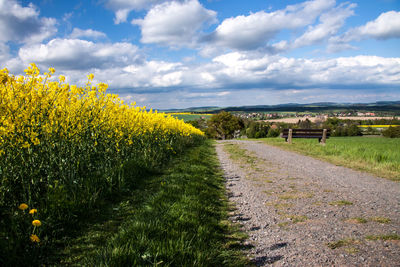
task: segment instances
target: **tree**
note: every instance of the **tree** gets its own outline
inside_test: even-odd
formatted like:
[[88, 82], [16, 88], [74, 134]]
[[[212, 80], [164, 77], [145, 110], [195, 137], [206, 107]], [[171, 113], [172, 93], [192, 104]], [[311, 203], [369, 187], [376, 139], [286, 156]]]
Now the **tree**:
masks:
[[231, 113], [223, 111], [219, 113], [212, 115], [207, 123], [208, 127], [206, 130], [207, 137], [219, 139], [224, 139], [222, 140], [233, 138], [233, 137], [235, 130], [239, 130], [242, 128], [238, 118], [234, 116]]
[[346, 130], [347, 134], [347, 136], [361, 136], [362, 134], [360, 129], [357, 125], [353, 124], [349, 126], [348, 126]]
[[312, 123], [307, 117], [306, 120], [303, 121], [299, 120], [297, 124], [298, 126], [298, 128], [303, 129], [311, 129], [312, 125]]
[[260, 122], [256, 122], [252, 121], [253, 122], [250, 122], [247, 129], [246, 130], [246, 134], [248, 138], [262, 138], [266, 137], [267, 134], [270, 126], [265, 123]]
[[400, 136], [400, 126], [395, 127], [391, 127], [391, 126], [386, 129], [387, 130], [382, 131], [382, 135], [386, 137], [393, 138], [399, 138]]

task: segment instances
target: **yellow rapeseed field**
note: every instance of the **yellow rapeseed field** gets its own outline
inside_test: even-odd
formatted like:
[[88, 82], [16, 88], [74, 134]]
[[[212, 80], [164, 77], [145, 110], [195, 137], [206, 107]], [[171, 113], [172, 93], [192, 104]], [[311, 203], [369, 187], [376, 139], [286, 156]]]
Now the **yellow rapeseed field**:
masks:
[[7, 69], [0, 70], [0, 92], [1, 96], [0, 109], [0, 148], [0, 154], [4, 153], [4, 145], [11, 145], [16, 148], [27, 148], [40, 144], [42, 138], [55, 135], [70, 140], [79, 141], [87, 130], [92, 130], [92, 140], [97, 139], [100, 134], [106, 134], [106, 137], [112, 139], [117, 150], [123, 145], [131, 145], [133, 138], [144, 134], [156, 132], [161, 135], [177, 134], [183, 136], [188, 136], [194, 134], [202, 135], [202, 132], [183, 122], [156, 112], [148, 111], [142, 108], [124, 104], [116, 95], [106, 94], [107, 84], [101, 83], [96, 86], [92, 86], [90, 82], [93, 78], [93, 74], [87, 76], [89, 80], [85, 87], [79, 87], [64, 83], [66, 77], [60, 76], [59, 81], [47, 82], [54, 72], [52, 68], [42, 76], [34, 63], [25, 71], [27, 77], [15, 77], [9, 75]]
[[[46, 222], [46, 231], [58, 231], [60, 222], [67, 221], [71, 223], [76, 214], [94, 205], [100, 199], [127, 189], [134, 181], [133, 174], [140, 175], [142, 170], [158, 168], [177, 152], [184, 150], [186, 146], [203, 139], [203, 132], [171, 116], [131, 104], [126, 104], [116, 95], [106, 93], [108, 85], [104, 83], [92, 84], [93, 74], [88, 75], [88, 82], [82, 87], [65, 83], [65, 76], [54, 77], [55, 70], [51, 68], [43, 74], [33, 62], [25, 71], [26, 76], [14, 76], [5, 68], [0, 71], [0, 208], [0, 236], [6, 236], [9, 248], [15, 247], [29, 237], [20, 237], [15, 210], [24, 210], [29, 206], [39, 207]], [[39, 242], [38, 236], [29, 236], [32, 241]], [[34, 220], [34, 226], [39, 226], [40, 222]]]

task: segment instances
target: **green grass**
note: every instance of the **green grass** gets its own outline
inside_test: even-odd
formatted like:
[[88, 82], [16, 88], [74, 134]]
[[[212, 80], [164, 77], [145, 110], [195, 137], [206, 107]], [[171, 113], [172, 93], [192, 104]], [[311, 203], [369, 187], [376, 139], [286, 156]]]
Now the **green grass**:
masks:
[[278, 197], [283, 200], [298, 199], [307, 198], [311, 198], [315, 195], [312, 193], [303, 192], [291, 191], [293, 192], [284, 193], [279, 195]]
[[293, 139], [293, 144], [287, 144], [283, 138], [267, 138], [261, 139], [263, 142], [289, 150], [293, 150], [297, 152], [317, 158], [323, 159], [332, 163], [372, 173], [378, 176], [390, 179], [396, 181], [400, 181], [400, 138], [364, 137], [332, 137], [327, 140], [325, 147], [319, 144], [317, 139]]
[[341, 200], [337, 201], [334, 201], [329, 203], [329, 205], [336, 206], [340, 206], [353, 205], [353, 203], [349, 201], [345, 200]]
[[391, 223], [391, 219], [384, 217], [374, 217], [370, 218], [370, 220], [378, 223], [387, 224]]
[[204, 118], [207, 120], [207, 119], [212, 116], [208, 114], [173, 114], [172, 116], [178, 119], [183, 120], [186, 122], [189, 121], [191, 121], [199, 119], [203, 117]]
[[376, 217], [372, 217], [368, 218], [358, 217], [348, 218], [345, 222], [353, 223], [357, 223], [362, 224], [369, 222], [374, 222], [383, 224], [387, 224], [391, 223], [391, 219], [390, 219], [386, 217], [378, 216]]
[[249, 261], [244, 257], [242, 243], [244, 236], [237, 228], [228, 221], [228, 208], [222, 175], [218, 167], [218, 162], [211, 142], [207, 142], [203, 145], [192, 148], [187, 152], [171, 162], [166, 170], [161, 174], [144, 177], [130, 193], [118, 204], [104, 210], [110, 217], [97, 225], [93, 225], [79, 237], [72, 240], [62, 254], [66, 255], [58, 263], [69, 265], [100, 266], [249, 266]]
[[304, 222], [308, 220], [308, 217], [307, 216], [297, 215], [288, 215], [288, 217], [291, 221], [293, 224], [301, 222]]
[[360, 243], [360, 241], [352, 238], [347, 238], [345, 239], [344, 239], [332, 242], [327, 243], [327, 246], [332, 249], [335, 249], [347, 246], [350, 246], [355, 244]]
[[351, 223], [364, 224], [368, 222], [368, 220], [364, 218], [360, 217], [353, 217], [355, 218], [350, 218], [344, 221]]
[[229, 153], [231, 159], [235, 160], [236, 161], [240, 161], [245, 162], [245, 163], [250, 165], [255, 168], [257, 166], [255, 166], [257, 159], [257, 158], [253, 156], [248, 154], [249, 152], [245, 149], [240, 148], [240, 146], [236, 144], [225, 144], [224, 147], [225, 151]]
[[374, 241], [378, 240], [382, 240], [386, 241], [391, 240], [400, 240], [400, 235], [396, 234], [389, 234], [385, 235], [369, 235], [365, 237], [368, 240]]

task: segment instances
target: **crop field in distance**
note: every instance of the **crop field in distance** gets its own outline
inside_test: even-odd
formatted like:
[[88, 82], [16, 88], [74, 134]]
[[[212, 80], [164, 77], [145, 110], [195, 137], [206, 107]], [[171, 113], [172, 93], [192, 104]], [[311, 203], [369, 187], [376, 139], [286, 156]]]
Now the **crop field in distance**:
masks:
[[202, 118], [207, 119], [213, 115], [211, 114], [201, 114], [183, 113], [167, 113], [170, 115], [178, 119], [185, 121], [185, 122], [190, 121], [196, 120]]

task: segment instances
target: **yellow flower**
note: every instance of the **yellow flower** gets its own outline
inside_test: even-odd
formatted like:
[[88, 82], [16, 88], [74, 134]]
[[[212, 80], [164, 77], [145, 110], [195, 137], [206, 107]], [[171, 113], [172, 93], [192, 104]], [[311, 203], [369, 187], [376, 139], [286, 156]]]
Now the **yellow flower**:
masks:
[[60, 75], [59, 78], [60, 83], [61, 82], [65, 82], [65, 76], [64, 75]]
[[91, 74], [87, 75], [88, 80], [93, 80], [94, 78], [94, 74]]
[[30, 237], [30, 240], [33, 242], [38, 242], [36, 243], [40, 242], [40, 240], [38, 236], [34, 234], [33, 233]]
[[33, 214], [32, 215], [36, 213], [37, 213], [37, 209], [31, 209], [29, 212], [29, 214]]
[[0, 84], [5, 84], [6, 83], [8, 78], [7, 75], [3, 74], [0, 74]]
[[55, 69], [51, 67], [50, 69], [49, 67], [49, 71], [52, 75], [53, 74], [55, 73]]
[[33, 222], [32, 220], [32, 225], [36, 227], [41, 226], [41, 224], [40, 220], [34, 220]]
[[24, 210], [28, 208], [28, 205], [24, 203], [20, 204], [18, 208], [21, 210]]

